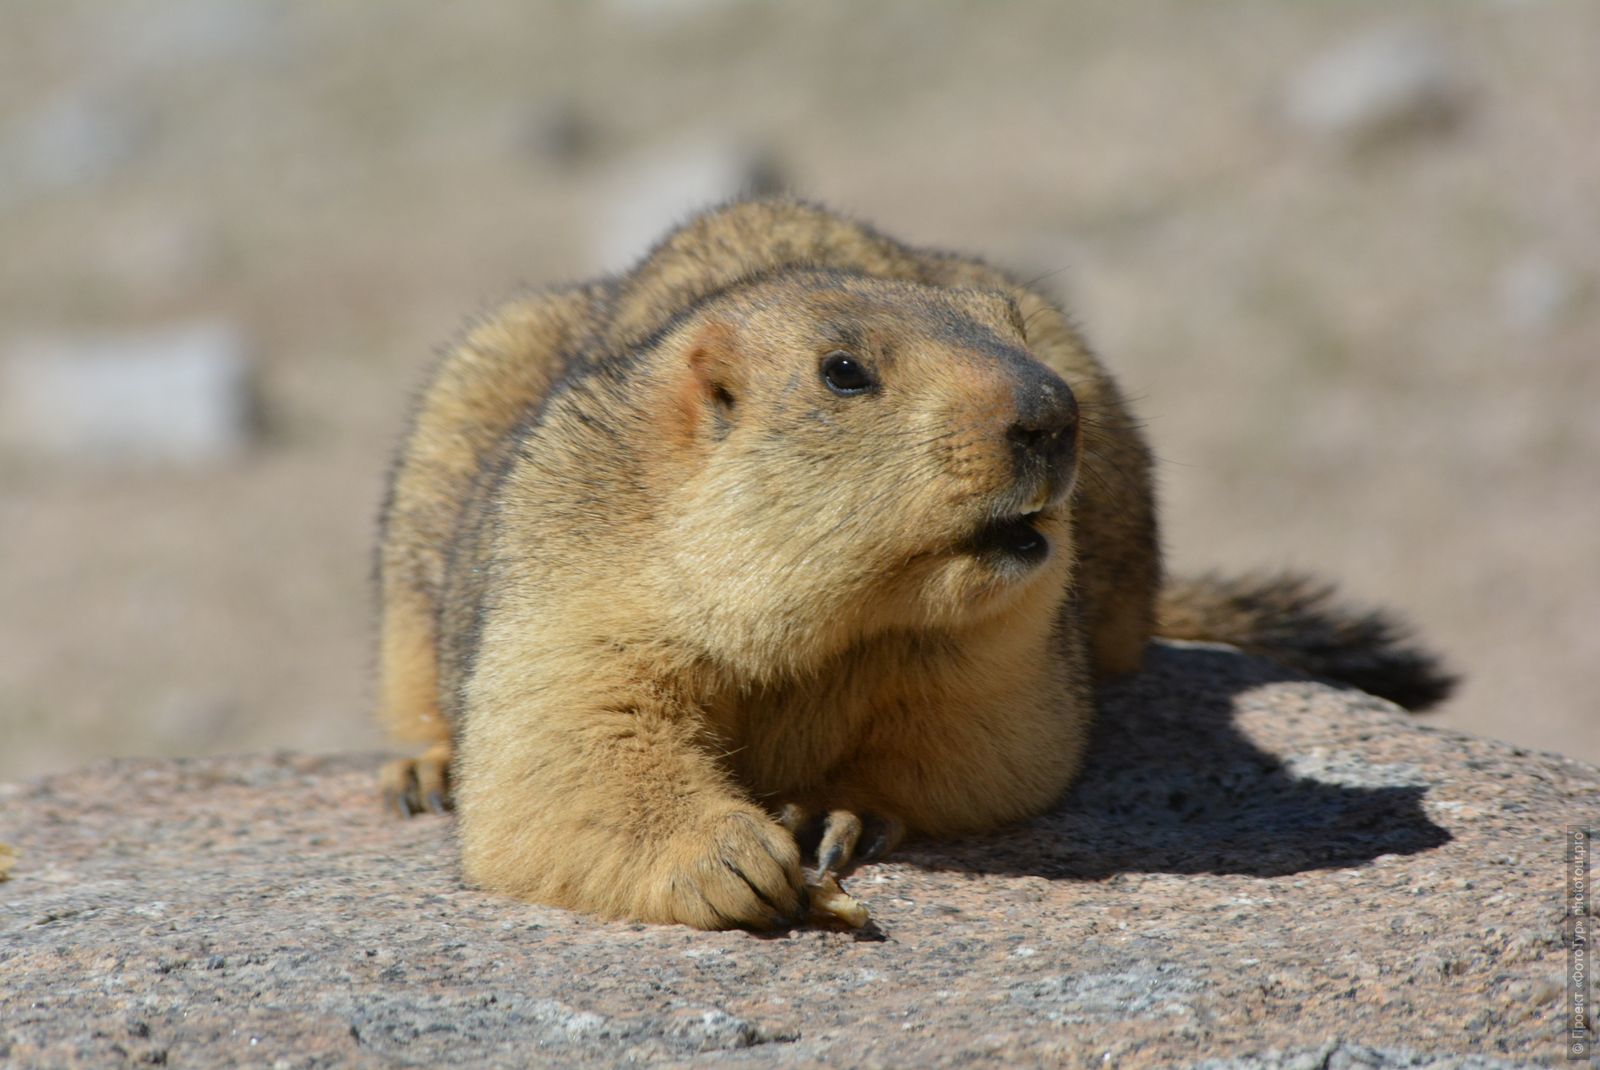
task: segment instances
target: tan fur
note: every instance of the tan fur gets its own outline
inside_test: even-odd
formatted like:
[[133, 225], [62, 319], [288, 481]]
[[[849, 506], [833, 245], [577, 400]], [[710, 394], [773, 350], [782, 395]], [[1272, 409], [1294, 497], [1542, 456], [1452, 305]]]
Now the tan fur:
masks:
[[379, 709], [388, 728], [402, 739], [432, 742], [450, 738], [449, 724], [440, 711], [437, 618], [449, 547], [460, 520], [463, 497], [476, 481], [485, 458], [501, 444], [531, 402], [547, 391], [557, 368], [550, 358], [582, 329], [591, 300], [583, 292], [552, 293], [507, 305], [467, 333], [442, 362], [421, 399], [401, 458], [392, 476], [379, 553], [380, 598]]
[[[778, 813], [857, 813], [924, 836], [986, 829], [1045, 809], [1078, 773], [1091, 715], [1091, 678], [1135, 669], [1152, 631], [1161, 573], [1146, 447], [1115, 386], [1050, 299], [975, 259], [913, 249], [809, 204], [776, 200], [737, 203], [690, 220], [625, 276], [510, 303], [448, 353], [422, 397], [392, 482], [380, 550], [382, 704], [389, 726], [407, 738], [454, 741], [453, 775], [466, 874], [481, 886], [608, 916], [715, 927], [777, 925], [802, 913], [801, 851]], [[1028, 404], [1059, 414], [1068, 385], [1079, 412], [1072, 462], [1034, 471], [1010, 443]], [[1046, 492], [1052, 497], [1034, 525], [1051, 543], [1048, 558], [1025, 569], [973, 550], [974, 533]], [[871, 365], [881, 382], [871, 396], [838, 397], [824, 385], [818, 362], [843, 349]], [[845, 822], [828, 842], [855, 844], [860, 823]]]

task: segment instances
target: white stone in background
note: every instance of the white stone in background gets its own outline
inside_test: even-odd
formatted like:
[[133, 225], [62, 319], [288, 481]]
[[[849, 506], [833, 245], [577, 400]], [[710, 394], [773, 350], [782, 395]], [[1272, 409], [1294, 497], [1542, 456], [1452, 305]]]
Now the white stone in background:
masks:
[[1438, 39], [1415, 27], [1386, 27], [1338, 44], [1313, 60], [1294, 77], [1286, 89], [1283, 112], [1291, 123], [1306, 133], [1355, 145], [1364, 145], [1445, 127], [1458, 118], [1466, 103], [1466, 82], [1454, 58]]
[[784, 185], [769, 152], [746, 144], [706, 139], [678, 143], [658, 151], [625, 159], [601, 185], [604, 201], [601, 218], [596, 223], [593, 246], [597, 267], [608, 272], [627, 269], [671, 227], [699, 209], [742, 193], [771, 193]]
[[1512, 329], [1529, 333], [1545, 332], [1557, 325], [1577, 301], [1580, 286], [1573, 273], [1564, 266], [1539, 253], [1529, 253], [1509, 264], [1501, 271], [1497, 285], [1499, 306], [1503, 322]]
[[97, 181], [110, 177], [148, 150], [158, 133], [156, 110], [149, 102], [151, 78], [169, 77], [189, 64], [230, 64], [229, 77], [236, 76], [238, 63], [253, 59], [267, 59], [284, 54], [286, 5], [278, 0], [163, 0], [159, 3], [87, 5], [76, 17], [74, 33], [82, 82], [15, 114], [15, 119], [0, 130], [0, 203], [30, 193]]
[[24, 116], [12, 127], [0, 148], [0, 163], [20, 188], [49, 189], [98, 180], [135, 159], [147, 145], [151, 130], [150, 114], [129, 100], [92, 92], [72, 92], [60, 96]]
[[146, 332], [97, 336], [53, 335], [17, 339], [0, 362], [0, 443], [23, 455], [116, 464], [206, 465], [226, 461], [240, 455], [251, 442], [254, 420], [251, 363], [241, 331], [227, 323], [194, 323]]

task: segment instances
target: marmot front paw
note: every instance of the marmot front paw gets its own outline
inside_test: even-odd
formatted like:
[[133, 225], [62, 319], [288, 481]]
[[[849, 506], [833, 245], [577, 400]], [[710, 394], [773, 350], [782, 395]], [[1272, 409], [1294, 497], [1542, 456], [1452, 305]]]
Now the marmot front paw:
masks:
[[770, 929], [796, 925], [806, 918], [808, 907], [799, 849], [790, 833], [754, 808], [722, 812], [703, 820], [668, 843], [661, 866], [651, 915], [707, 929], [743, 928]]
[[428, 811], [442, 815], [454, 808], [450, 782], [452, 749], [448, 741], [436, 743], [415, 759], [396, 759], [385, 764], [380, 771], [380, 791], [386, 807], [403, 819]]

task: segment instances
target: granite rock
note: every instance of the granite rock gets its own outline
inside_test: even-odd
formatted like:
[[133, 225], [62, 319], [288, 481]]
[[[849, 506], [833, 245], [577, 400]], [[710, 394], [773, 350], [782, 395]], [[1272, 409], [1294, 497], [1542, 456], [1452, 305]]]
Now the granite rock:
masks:
[[381, 756], [262, 755], [200, 760], [120, 760], [0, 790], [0, 839], [19, 852], [0, 898], [0, 1065], [12, 1066], [256, 1065], [278, 1067], [726, 1065], [839, 1066], [1062, 1065], [1265, 1067], [1508, 1066], [1554, 1063], [1561, 1055], [1563, 827], [1591, 818], [1600, 799], [1600, 768], [1426, 726], [1377, 699], [1301, 678], [1217, 647], [1168, 645], [1153, 652], [1148, 672], [1106, 690], [1088, 775], [1054, 812], [995, 836], [907, 846], [892, 862], [862, 868], [846, 884], [871, 909], [882, 940], [808, 928], [772, 936], [605, 922], [472, 890], [460, 880], [450, 818], [391, 819], [376, 803], [373, 775]]

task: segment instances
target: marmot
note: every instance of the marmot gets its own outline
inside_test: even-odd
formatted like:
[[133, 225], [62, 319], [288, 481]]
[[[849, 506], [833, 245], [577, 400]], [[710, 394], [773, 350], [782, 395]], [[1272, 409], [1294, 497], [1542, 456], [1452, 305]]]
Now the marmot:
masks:
[[1164, 584], [1147, 445], [1120, 392], [1063, 311], [1042, 293], [977, 259], [911, 247], [810, 203], [761, 198], [711, 209], [674, 230], [626, 274], [516, 299], [471, 328], [443, 359], [420, 398], [389, 484], [378, 554], [381, 716], [398, 735], [430, 744], [422, 757], [386, 768], [384, 790], [403, 813], [456, 804], [466, 877], [481, 887], [595, 914], [713, 928], [782, 926], [804, 914], [803, 844], [829, 873], [884, 854], [904, 834], [935, 836], [989, 829], [1042, 811], [1058, 799], [1081, 766], [1097, 679], [1134, 670], [1151, 635], [1226, 641], [1421, 707], [1443, 698], [1451, 682], [1430, 656], [1406, 645], [1384, 618], [1334, 609], [1325, 591], [1297, 578]]

